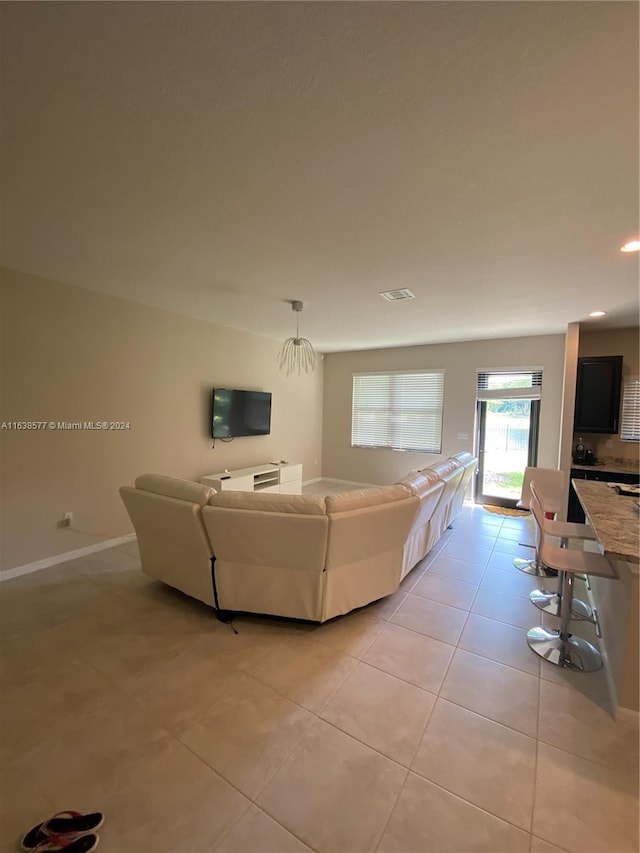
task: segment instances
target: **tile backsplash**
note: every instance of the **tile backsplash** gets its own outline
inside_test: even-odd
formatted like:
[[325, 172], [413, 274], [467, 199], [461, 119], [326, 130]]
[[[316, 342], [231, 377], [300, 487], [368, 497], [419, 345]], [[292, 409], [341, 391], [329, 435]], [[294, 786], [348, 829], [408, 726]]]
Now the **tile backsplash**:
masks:
[[626, 441], [621, 441], [617, 435], [606, 435], [582, 433], [574, 433], [573, 447], [574, 449], [581, 437], [586, 450], [591, 450], [594, 454], [598, 463], [621, 465], [637, 469], [640, 457], [640, 447], [638, 443]]

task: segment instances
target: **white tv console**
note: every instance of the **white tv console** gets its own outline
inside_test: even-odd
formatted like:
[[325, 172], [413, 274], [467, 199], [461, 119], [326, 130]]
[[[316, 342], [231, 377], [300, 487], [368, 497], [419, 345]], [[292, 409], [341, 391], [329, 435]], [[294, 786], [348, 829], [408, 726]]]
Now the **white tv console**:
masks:
[[200, 479], [201, 484], [208, 485], [220, 492], [225, 490], [290, 494], [302, 494], [302, 463], [290, 463], [280, 461], [242, 469], [229, 470], [219, 473], [207, 475]]

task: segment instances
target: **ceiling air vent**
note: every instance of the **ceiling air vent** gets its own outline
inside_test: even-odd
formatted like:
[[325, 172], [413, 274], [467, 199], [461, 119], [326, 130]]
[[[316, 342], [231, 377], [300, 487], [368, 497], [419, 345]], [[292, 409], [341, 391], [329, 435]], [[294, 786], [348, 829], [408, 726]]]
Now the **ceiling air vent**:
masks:
[[411, 291], [407, 289], [397, 289], [379, 293], [385, 300], [390, 301], [395, 301], [409, 299], [414, 299], [415, 295]]

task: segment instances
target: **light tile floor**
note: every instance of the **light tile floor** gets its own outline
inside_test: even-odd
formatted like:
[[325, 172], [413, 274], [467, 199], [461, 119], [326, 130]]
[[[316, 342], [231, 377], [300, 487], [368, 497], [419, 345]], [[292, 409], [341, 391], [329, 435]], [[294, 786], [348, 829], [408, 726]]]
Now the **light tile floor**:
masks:
[[[204, 606], [142, 575], [134, 543], [10, 581], [0, 585], [1, 636], [0, 851], [15, 850], [17, 837], [34, 823], [59, 809], [104, 810], [108, 817], [100, 834], [103, 853], [197, 853], [286, 853], [290, 851], [399, 851], [403, 853], [466, 851], [621, 853], [638, 849], [638, 718], [610, 715], [604, 674], [568, 674], [538, 660], [525, 644], [526, 628], [540, 622], [540, 614], [526, 598], [536, 581], [512, 568], [513, 555], [529, 553], [517, 543], [531, 537], [528, 521], [466, 507], [461, 518], [391, 597], [322, 626], [253, 617], [236, 619], [237, 636]], [[575, 630], [593, 639], [588, 625]]]

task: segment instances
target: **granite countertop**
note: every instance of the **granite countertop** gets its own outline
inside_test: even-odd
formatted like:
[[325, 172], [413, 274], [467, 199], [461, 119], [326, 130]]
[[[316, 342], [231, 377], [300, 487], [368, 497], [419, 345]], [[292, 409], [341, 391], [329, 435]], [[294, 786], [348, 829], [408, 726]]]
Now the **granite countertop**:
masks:
[[640, 554], [639, 531], [640, 514], [639, 499], [634, 496], [624, 496], [618, 494], [604, 482], [574, 479], [573, 486], [587, 518], [594, 530], [606, 557], [632, 564], [631, 570], [638, 574], [640, 564]]
[[585, 465], [572, 463], [570, 468], [577, 470], [595, 471], [616, 473], [623, 474], [633, 474], [638, 475], [640, 472], [639, 466], [633, 463], [625, 464], [604, 460], [592, 465]]

